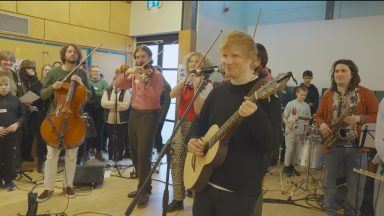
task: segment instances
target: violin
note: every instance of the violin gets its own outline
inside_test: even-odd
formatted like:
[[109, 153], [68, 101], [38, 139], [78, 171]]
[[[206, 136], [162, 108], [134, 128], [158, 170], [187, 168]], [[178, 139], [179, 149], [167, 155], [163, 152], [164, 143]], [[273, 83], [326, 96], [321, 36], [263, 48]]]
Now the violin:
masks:
[[[116, 75], [120, 75], [122, 74], [125, 76], [137, 73], [135, 69], [135, 67], [131, 67], [127, 65], [120, 65], [119, 67], [115, 69], [115, 73]], [[148, 69], [142, 71], [144, 72], [140, 73], [140, 78], [143, 82], [145, 86], [146, 89], [149, 84], [150, 84], [150, 76], [153, 70], [149, 67], [147, 67], [148, 62], [147, 64], [146, 62], [143, 67], [143, 69]]]

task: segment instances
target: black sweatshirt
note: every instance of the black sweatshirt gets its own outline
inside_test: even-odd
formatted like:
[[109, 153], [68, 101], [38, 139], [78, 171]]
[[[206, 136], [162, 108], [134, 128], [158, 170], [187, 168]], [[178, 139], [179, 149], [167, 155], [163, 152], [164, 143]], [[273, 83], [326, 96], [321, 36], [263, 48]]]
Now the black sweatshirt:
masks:
[[[311, 106], [310, 105], [311, 115], [313, 115], [315, 113], [318, 107], [319, 103], [319, 92], [316, 86], [312, 84], [311, 83], [309, 87], [307, 87], [308, 90], [308, 94], [305, 100], [305, 102], [309, 104], [309, 103], [313, 103], [315, 105]], [[304, 83], [302, 83], [300, 84], [305, 86]]]
[[[278, 99], [272, 96], [270, 102], [267, 100], [257, 102], [258, 108], [251, 116], [245, 118], [229, 141], [228, 153], [225, 160], [222, 165], [214, 170], [209, 181], [217, 185], [244, 195], [258, 197], [261, 192], [262, 180], [268, 168], [271, 158], [274, 138], [273, 127], [271, 119], [274, 115], [281, 116]], [[204, 103], [200, 113], [192, 124], [187, 140], [193, 138], [202, 137], [208, 130], [211, 125], [216, 124], [220, 126], [234, 113], [236, 112], [241, 104], [244, 100], [243, 98], [258, 80], [258, 79], [242, 85], [234, 85], [230, 83], [226, 83], [214, 89], [209, 95]]]
[[24, 107], [19, 98], [15, 96], [10, 93], [8, 93], [8, 94], [4, 96], [0, 95], [0, 126], [3, 127], [7, 127], [17, 122], [21, 125], [23, 123], [25, 111], [24, 112]]

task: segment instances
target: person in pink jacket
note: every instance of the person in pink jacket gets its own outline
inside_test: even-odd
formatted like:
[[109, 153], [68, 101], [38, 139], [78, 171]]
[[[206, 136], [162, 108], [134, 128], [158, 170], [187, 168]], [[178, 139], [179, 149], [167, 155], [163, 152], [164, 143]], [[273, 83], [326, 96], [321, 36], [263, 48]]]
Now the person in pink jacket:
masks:
[[[138, 46], [134, 52], [134, 57], [136, 66], [127, 70], [117, 79], [115, 84], [116, 88], [127, 89], [132, 89], [131, 111], [128, 123], [129, 142], [131, 146], [131, 154], [133, 163], [139, 179], [138, 184], [139, 189], [142, 185], [146, 177], [150, 171], [151, 167], [151, 154], [158, 123], [161, 105], [160, 104], [160, 98], [164, 84], [163, 75], [152, 66], [152, 51], [146, 46]], [[141, 197], [139, 197], [138, 205], [143, 205], [148, 202], [151, 191], [151, 185], [149, 183]], [[137, 195], [138, 189], [128, 194], [128, 197], [133, 198]]]

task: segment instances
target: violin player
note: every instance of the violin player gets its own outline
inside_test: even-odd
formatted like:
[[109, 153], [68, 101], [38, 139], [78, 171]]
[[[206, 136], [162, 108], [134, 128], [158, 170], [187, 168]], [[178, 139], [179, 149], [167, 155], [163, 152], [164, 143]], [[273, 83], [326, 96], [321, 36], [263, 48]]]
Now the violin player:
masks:
[[[161, 73], [153, 67], [152, 52], [147, 46], [141, 45], [143, 46], [138, 46], [134, 52], [135, 67], [129, 68], [122, 76], [118, 77], [115, 84], [116, 88], [127, 89], [132, 89], [131, 111], [128, 123], [129, 144], [131, 145], [131, 154], [134, 167], [138, 174], [138, 189], [142, 186], [151, 168], [151, 154], [160, 114], [160, 98], [164, 84], [164, 79]], [[148, 184], [145, 189], [143, 194], [138, 199], [138, 205], [143, 206], [148, 203], [152, 188], [150, 184]], [[138, 190], [134, 190], [128, 194], [128, 198], [134, 198], [138, 194]]]

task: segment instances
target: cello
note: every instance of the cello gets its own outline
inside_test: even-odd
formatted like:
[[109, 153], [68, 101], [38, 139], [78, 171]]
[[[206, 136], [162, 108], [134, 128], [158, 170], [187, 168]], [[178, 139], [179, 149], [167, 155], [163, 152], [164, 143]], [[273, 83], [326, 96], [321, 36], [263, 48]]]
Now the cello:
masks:
[[54, 98], [56, 105], [55, 113], [48, 113], [40, 127], [42, 137], [47, 145], [59, 149], [73, 149], [79, 147], [85, 139], [86, 127], [85, 121], [81, 115], [81, 108], [87, 99], [87, 90], [84, 85], [78, 84], [75, 80], [68, 81], [69, 78], [78, 71], [79, 66], [102, 45], [100, 44], [87, 56], [65, 77], [60, 81], [65, 83], [60, 89], [56, 89], [54, 93]]

